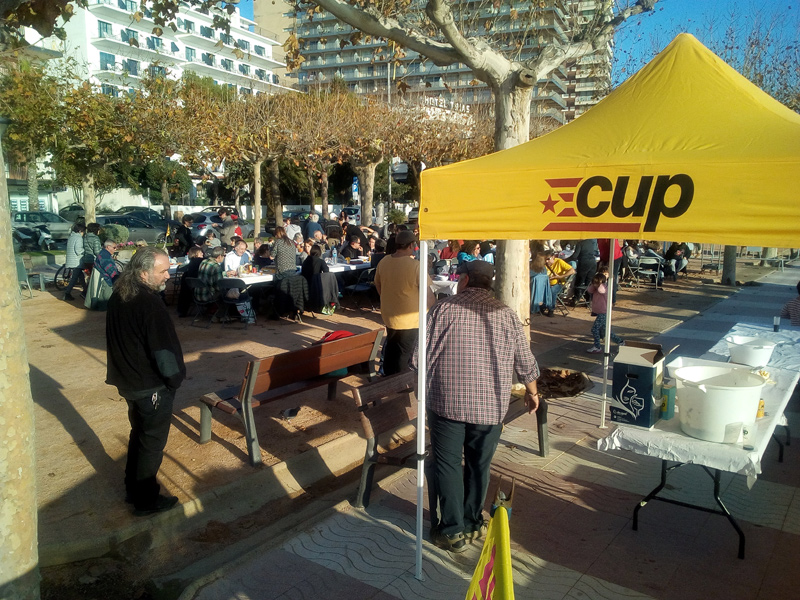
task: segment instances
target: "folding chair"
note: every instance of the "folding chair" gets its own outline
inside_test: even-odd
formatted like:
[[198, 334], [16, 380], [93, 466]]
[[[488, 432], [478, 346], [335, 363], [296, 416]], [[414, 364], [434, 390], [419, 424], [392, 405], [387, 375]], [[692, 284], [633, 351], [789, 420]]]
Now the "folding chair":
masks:
[[356, 308], [361, 308], [358, 301], [357, 294], [365, 294], [370, 301], [371, 310], [375, 310], [375, 306], [371, 296], [374, 289], [374, 282], [373, 284], [375, 269], [371, 267], [370, 269], [362, 270], [356, 283], [344, 286], [343, 293], [344, 297], [351, 297], [354, 299]]
[[33, 277], [38, 278], [38, 282], [40, 291], [45, 291], [46, 280], [46, 276], [44, 273], [38, 272], [33, 271], [33, 262], [31, 256], [27, 253], [22, 253], [22, 261], [25, 269], [28, 275], [29, 280]]
[[25, 267], [23, 261], [21, 257], [16, 257], [15, 260], [16, 263], [17, 277], [20, 288], [26, 287], [29, 293], [29, 297], [33, 299], [32, 288], [28, 277], [28, 273]]
[[653, 281], [653, 289], [658, 289], [660, 277], [661, 263], [657, 258], [651, 257], [640, 257], [638, 266], [636, 269], [635, 274], [638, 288], [640, 283], [643, 279], [647, 280], [647, 278], [652, 277]]
[[[256, 315], [253, 309], [250, 297], [247, 293], [248, 286], [240, 279], [234, 278], [225, 278], [220, 283], [220, 295], [222, 303], [229, 307], [233, 307], [238, 315], [241, 317], [240, 321], [244, 323], [243, 329], [246, 331], [249, 323], [256, 324]], [[233, 298], [228, 296], [229, 291], [234, 289], [238, 290], [240, 294]], [[239, 304], [247, 303], [244, 314], [239, 312]], [[235, 322], [235, 319], [226, 319], [223, 322], [223, 327], [229, 323]]]
[[[192, 293], [193, 306], [198, 311], [190, 325], [194, 327], [196, 322], [203, 317], [204, 313], [209, 306], [218, 304], [216, 299], [208, 301], [199, 301], [196, 296], [195, 291], [206, 287], [204, 283], [198, 278], [190, 278], [186, 277], [185, 281]], [[213, 317], [213, 315], [208, 318], [207, 323], [202, 327], [209, 328]]]
[[555, 308], [564, 316], [569, 315], [569, 308], [566, 303], [570, 297], [570, 293], [572, 290], [572, 284], [576, 275], [572, 274], [564, 282], [561, 290], [555, 298]]

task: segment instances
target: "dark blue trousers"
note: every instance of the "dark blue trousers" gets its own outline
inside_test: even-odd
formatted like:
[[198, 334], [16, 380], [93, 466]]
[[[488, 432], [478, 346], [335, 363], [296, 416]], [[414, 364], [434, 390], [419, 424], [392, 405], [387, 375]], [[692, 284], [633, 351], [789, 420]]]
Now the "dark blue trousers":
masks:
[[[490, 467], [502, 430], [502, 425], [478, 425], [446, 419], [428, 409], [427, 414], [432, 450], [432, 455], [426, 470], [429, 488], [431, 525], [447, 535], [478, 530], [483, 520], [482, 512], [490, 477]], [[462, 453], [464, 461], [462, 469]]]

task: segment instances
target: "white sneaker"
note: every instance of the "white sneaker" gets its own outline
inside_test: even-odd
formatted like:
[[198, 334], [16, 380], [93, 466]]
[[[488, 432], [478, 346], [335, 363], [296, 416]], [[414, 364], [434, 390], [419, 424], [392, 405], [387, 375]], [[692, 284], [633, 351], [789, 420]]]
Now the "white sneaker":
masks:
[[599, 347], [595, 346], [590, 347], [592, 348], [587, 349], [587, 353], [602, 353], [603, 351], [603, 349]]

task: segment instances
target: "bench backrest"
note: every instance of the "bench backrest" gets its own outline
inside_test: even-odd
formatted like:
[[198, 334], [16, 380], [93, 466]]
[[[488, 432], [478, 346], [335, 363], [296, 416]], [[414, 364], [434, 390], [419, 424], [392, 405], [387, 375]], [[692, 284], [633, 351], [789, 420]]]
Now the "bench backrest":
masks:
[[378, 382], [352, 389], [352, 394], [361, 415], [362, 425], [367, 438], [374, 438], [395, 429], [400, 425], [416, 419], [418, 414], [417, 399], [414, 389], [417, 376], [415, 372], [407, 372], [383, 378]]
[[250, 396], [257, 395], [294, 383], [314, 378], [347, 367], [366, 362], [370, 359], [376, 341], [383, 330], [379, 329], [361, 334], [296, 350], [249, 362], [239, 397], [243, 398], [247, 396], [247, 388], [252, 385]]

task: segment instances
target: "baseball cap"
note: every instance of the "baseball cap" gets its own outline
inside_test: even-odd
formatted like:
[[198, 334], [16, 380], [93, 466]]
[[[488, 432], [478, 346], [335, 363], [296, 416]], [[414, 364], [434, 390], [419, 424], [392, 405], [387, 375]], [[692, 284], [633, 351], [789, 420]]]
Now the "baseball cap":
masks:
[[490, 278], [494, 277], [494, 269], [492, 264], [482, 260], [475, 260], [467, 262], [462, 262], [459, 264], [456, 272], [459, 274], [464, 274], [471, 275], [475, 274], [484, 276]]
[[404, 230], [398, 233], [396, 237], [396, 244], [400, 246], [404, 246], [412, 243], [416, 241], [416, 237], [412, 231]]

